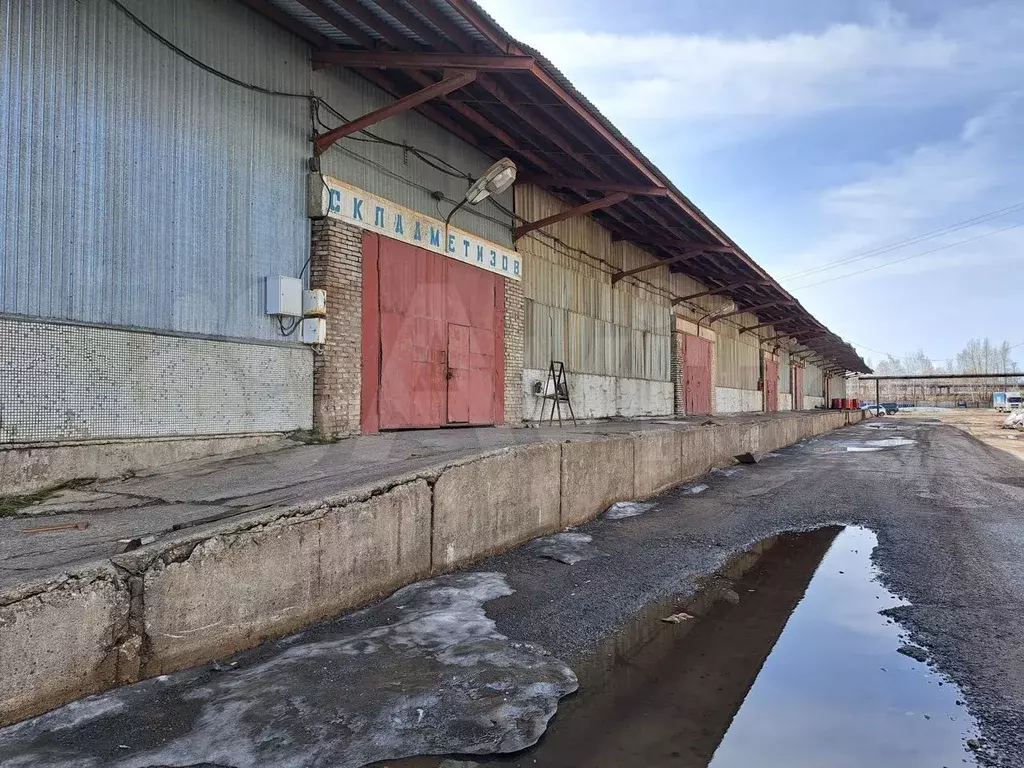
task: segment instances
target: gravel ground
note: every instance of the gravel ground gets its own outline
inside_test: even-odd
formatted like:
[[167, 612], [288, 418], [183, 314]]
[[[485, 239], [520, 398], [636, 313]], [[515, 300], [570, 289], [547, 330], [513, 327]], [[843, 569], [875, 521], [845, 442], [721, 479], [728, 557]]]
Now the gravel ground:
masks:
[[[913, 632], [913, 642], [926, 648], [938, 669], [960, 685], [983, 733], [983, 761], [998, 766], [1024, 766], [1024, 493], [1024, 464], [950, 426], [889, 418], [869, 421], [786, 449], [756, 465], [712, 474], [698, 482], [709, 487], [698, 495], [685, 485], [656, 499], [655, 506], [636, 515], [589, 523], [551, 547], [528, 545], [483, 562], [463, 576], [502, 580], [492, 597], [469, 609], [494, 655], [527, 654], [533, 661], [522, 665], [524, 680], [535, 674], [529, 665], [552, 669], [533, 649], [547, 652], [574, 667], [593, 661], [595, 649], [652, 604], [684, 603], [704, 576], [721, 567], [730, 555], [778, 532], [816, 528], [829, 523], [861, 524], [876, 531], [880, 542], [873, 555], [887, 587], [913, 604], [899, 610], [899, 620]], [[209, 682], [223, 674], [251, 677], [259, 665], [275, 670], [303, 645], [333, 637], [376, 639], [393, 631], [387, 611], [407, 610], [404, 592], [374, 607], [236, 657], [225, 674], [223, 665], [180, 674], [159, 683], [186, 695], [150, 696], [136, 686], [105, 696], [131, 698], [130, 718], [117, 713], [113, 700], [95, 696], [86, 707], [99, 713], [83, 720], [81, 710], [51, 713], [45, 725], [0, 731], [0, 757], [33, 750], [34, 758], [17, 765], [106, 765], [112, 762], [61, 762], [47, 757], [73, 734], [80, 745], [106, 744], [112, 751], [146, 731], [162, 742], [169, 737], [193, 765], [212, 763], [211, 728], [200, 727], [210, 712], [224, 712], [224, 697], [213, 699], [204, 716], [196, 703], [222, 683]], [[394, 689], [407, 696], [415, 678], [430, 691], [432, 677], [404, 672], [395, 678], [374, 654], [366, 655], [356, 692], [340, 676], [315, 707], [301, 708], [311, 672], [275, 679], [272, 699], [283, 707], [266, 713], [271, 729], [251, 738], [235, 730], [233, 737], [246, 760], [215, 761], [222, 765], [266, 765], [253, 756], [264, 742], [318, 753], [317, 738], [337, 755], [346, 737], [332, 716], [357, 694], [363, 719], [386, 711]], [[135, 767], [157, 765], [142, 754], [127, 752], [118, 764]], [[299, 722], [307, 735], [291, 743], [281, 738], [281, 729], [294, 729]], [[340, 675], [340, 665], [320, 660], [322, 674]], [[417, 714], [420, 740], [430, 719]], [[415, 752], [391, 752], [380, 759]]]

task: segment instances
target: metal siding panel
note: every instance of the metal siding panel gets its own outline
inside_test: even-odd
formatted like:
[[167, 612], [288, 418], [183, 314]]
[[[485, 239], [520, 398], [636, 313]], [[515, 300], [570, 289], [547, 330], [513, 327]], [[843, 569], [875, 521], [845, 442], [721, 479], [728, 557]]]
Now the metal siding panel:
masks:
[[805, 395], [812, 397], [822, 397], [824, 392], [824, 383], [822, 373], [820, 369], [813, 365], [808, 365], [805, 369], [804, 379], [805, 385]]
[[[517, 243], [527, 262], [523, 285], [527, 300], [570, 315], [568, 349], [564, 357], [571, 373], [592, 373], [597, 375], [670, 381], [671, 311], [667, 297], [654, 289], [668, 290], [668, 268], [652, 270], [644, 275], [647, 285], [630, 279], [611, 286], [610, 274], [618, 269], [649, 263], [654, 257], [627, 243], [611, 244], [610, 233], [589, 217], [576, 217], [548, 227], [545, 232], [528, 235]], [[516, 188], [517, 211], [524, 220], [536, 220], [563, 210], [567, 206], [552, 195], [528, 185]], [[526, 359], [532, 362], [527, 367], [547, 367], [547, 335], [533, 320], [526, 333]], [[555, 245], [550, 236], [557, 237], [564, 245]]]
[[[275, 322], [264, 314], [262, 278], [271, 274], [297, 274], [308, 253], [309, 226], [304, 214], [304, 159], [308, 152], [308, 109], [306, 101], [253, 93], [208, 74], [158, 43], [108, 2], [13, 0], [0, 9], [0, 145], [5, 161], [0, 200], [5, 212], [0, 238], [4, 266], [0, 282], [0, 312], [158, 329], [260, 339], [280, 339]], [[240, 4], [179, 0], [161, 3], [134, 0], [128, 4], [146, 23], [199, 59], [245, 81], [302, 94], [309, 90], [308, 46]]]
[[717, 352], [717, 386], [752, 390], [756, 390], [760, 372], [760, 361], [758, 348], [747, 343], [743, 340], [720, 332], [716, 334]]

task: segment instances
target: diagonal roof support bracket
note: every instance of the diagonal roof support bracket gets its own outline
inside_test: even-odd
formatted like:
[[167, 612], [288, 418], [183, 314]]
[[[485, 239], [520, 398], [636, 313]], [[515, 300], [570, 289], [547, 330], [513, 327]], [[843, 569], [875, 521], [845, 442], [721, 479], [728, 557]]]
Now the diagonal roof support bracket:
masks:
[[[765, 321], [753, 326], [740, 328], [739, 334], [746, 333], [760, 328], [775, 325], [782, 325], [786, 323], [787, 319], [777, 319]], [[793, 318], [789, 318], [790, 322]]]
[[612, 285], [625, 278], [651, 269], [687, 261], [699, 257], [705, 252], [734, 252], [732, 248], [728, 248], [696, 242], [676, 241], [671, 245], [682, 248], [681, 252], [670, 258], [625, 271], [620, 271], [612, 274]]
[[467, 85], [476, 79], [476, 73], [472, 71], [463, 71], [445, 76], [442, 80], [402, 98], [382, 108], [375, 110], [319, 136], [314, 141], [314, 152], [318, 157], [340, 139], [357, 132], [388, 118], [418, 106], [437, 97], [443, 96]]
[[[740, 314], [753, 313], [759, 310], [779, 306], [793, 305], [795, 300], [778, 300], [756, 305], [753, 307], [738, 307], [734, 310], [730, 312], [722, 314], [711, 313], [707, 318], [710, 322], [714, 322], [729, 317]], [[763, 325], [785, 322], [779, 319], [762, 324]]]
[[727, 293], [738, 288], [770, 285], [769, 281], [765, 280], [747, 280], [738, 282], [681, 297], [677, 297], [672, 300], [673, 306], [679, 303], [707, 296], [711, 296], [723, 293]]
[[513, 231], [513, 239], [517, 240], [528, 233], [546, 226], [618, 204], [629, 198], [629, 193], [619, 192], [569, 209], [533, 222], [529, 222], [515, 227]]
[[702, 254], [703, 249], [696, 247], [686, 247], [679, 253], [668, 259], [662, 260], [629, 270], [625, 271], [619, 271], [612, 274], [611, 279], [612, 285], [629, 276], [660, 267], [678, 263], [693, 259], [698, 257]]

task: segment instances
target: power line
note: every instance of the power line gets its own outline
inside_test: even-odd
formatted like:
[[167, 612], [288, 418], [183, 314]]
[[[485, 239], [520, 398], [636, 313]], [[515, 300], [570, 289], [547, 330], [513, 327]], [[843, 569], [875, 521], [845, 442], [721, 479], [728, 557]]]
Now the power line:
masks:
[[909, 256], [875, 265], [864, 269], [848, 273], [814, 283], [789, 289], [793, 291], [798, 291], [832, 282], [906, 261], [979, 240], [1019, 227], [1024, 226], [1024, 221], [1015, 224], [970, 238], [962, 240]]
[[847, 264], [900, 249], [904, 247], [926, 241], [942, 235], [962, 230], [979, 223], [983, 223], [1024, 209], [1024, 200], [1007, 207], [988, 212], [966, 220], [901, 240], [886, 246], [882, 246], [847, 257], [786, 275], [782, 279], [793, 279], [828, 270]]

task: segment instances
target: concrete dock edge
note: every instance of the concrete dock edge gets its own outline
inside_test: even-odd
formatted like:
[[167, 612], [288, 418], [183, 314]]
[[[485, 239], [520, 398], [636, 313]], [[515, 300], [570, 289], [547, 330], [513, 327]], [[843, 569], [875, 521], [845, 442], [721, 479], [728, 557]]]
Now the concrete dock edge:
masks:
[[445, 572], [544, 534], [591, 520], [614, 502], [647, 497], [731, 463], [738, 452], [764, 453], [862, 420], [861, 412], [799, 413], [759, 423], [725, 423], [560, 443], [552, 442], [510, 448], [360, 490], [350, 498], [326, 500], [321, 506], [239, 521], [180, 540], [159, 541], [133, 557], [119, 556], [38, 585], [24, 586], [0, 594], [0, 726], [17, 722], [79, 698], [140, 679], [196, 666], [295, 631], [315, 621], [340, 614], [427, 575]]

